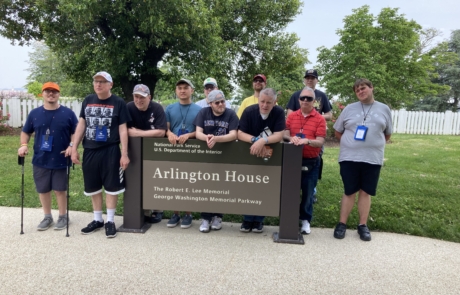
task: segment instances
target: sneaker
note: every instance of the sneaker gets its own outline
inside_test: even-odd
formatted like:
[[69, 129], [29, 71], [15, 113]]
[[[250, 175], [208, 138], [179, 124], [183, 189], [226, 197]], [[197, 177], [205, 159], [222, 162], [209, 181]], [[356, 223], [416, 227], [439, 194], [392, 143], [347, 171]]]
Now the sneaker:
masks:
[[310, 224], [307, 220], [302, 220], [301, 234], [309, 234], [311, 233]]
[[345, 236], [346, 231], [347, 227], [345, 223], [339, 222], [336, 226], [334, 230], [334, 237], [337, 239], [343, 239]]
[[105, 225], [106, 237], [109, 238], [113, 238], [117, 236], [117, 232], [116, 227], [114, 222], [107, 222]]
[[92, 222], [87, 225], [87, 227], [86, 227], [81, 230], [81, 234], [91, 234], [98, 230], [104, 226], [104, 222], [102, 220], [102, 222], [94, 220]]
[[240, 228], [240, 231], [243, 232], [247, 233], [251, 231], [252, 229], [252, 222], [248, 221], [243, 221], [243, 222]]
[[252, 228], [252, 232], [257, 233], [262, 233], [263, 231], [263, 222], [253, 222]]
[[357, 228], [358, 232], [360, 236], [360, 239], [364, 241], [371, 241], [371, 235], [369, 230], [367, 226], [367, 225], [363, 224], [365, 225], [359, 225]]
[[169, 221], [168, 220], [167, 227], [171, 228], [175, 227], [179, 224], [181, 217], [177, 214], [173, 214]]
[[163, 216], [163, 212], [153, 212], [151, 217], [150, 220], [151, 223], [160, 223], [162, 220]]
[[184, 228], [188, 228], [192, 226], [192, 216], [187, 214], [182, 218], [181, 227], [181, 228], [186, 229]]
[[207, 233], [210, 231], [210, 224], [208, 220], [204, 219], [203, 219], [201, 224], [200, 227], [200, 232]]
[[221, 225], [222, 219], [220, 217], [216, 216], [214, 216], [212, 220], [211, 227], [214, 230], [220, 230], [222, 227], [222, 223]]
[[[54, 230], [62, 230], [66, 228], [67, 226], [67, 216], [63, 215], [65, 216], [59, 216], [58, 220], [54, 228]], [[70, 220], [69, 221], [70, 223]]]
[[44, 231], [48, 229], [53, 223], [53, 218], [51, 217], [45, 217], [40, 223], [37, 227], [37, 230], [40, 231]]

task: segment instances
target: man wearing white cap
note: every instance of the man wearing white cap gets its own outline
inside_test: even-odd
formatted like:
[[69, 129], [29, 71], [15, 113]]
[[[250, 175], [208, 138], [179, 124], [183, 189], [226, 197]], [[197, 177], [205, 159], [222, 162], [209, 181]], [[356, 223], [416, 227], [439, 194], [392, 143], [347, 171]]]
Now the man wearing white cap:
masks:
[[[139, 84], [134, 87], [133, 94], [133, 101], [128, 103], [127, 108], [133, 121], [128, 122], [128, 135], [131, 137], [164, 137], [167, 128], [166, 117], [162, 106], [155, 102], [151, 101], [151, 97], [149, 87], [143, 84]], [[158, 223], [162, 221], [163, 211], [155, 210], [144, 210], [144, 221], [151, 223]]]
[[[195, 103], [199, 106], [203, 108], [205, 107], [209, 107], [210, 105], [208, 98], [209, 93], [214, 90], [218, 90], [218, 85], [216, 79], [209, 77], [204, 80], [203, 84], [204, 88], [204, 92], [205, 98]], [[231, 110], [231, 104], [227, 101], [225, 101], [225, 104], [226, 108], [230, 108]]]
[[[102, 216], [102, 206], [103, 202], [102, 191], [104, 187], [106, 197], [107, 221], [105, 228], [107, 238], [114, 238], [117, 234], [114, 219], [119, 194], [125, 192], [124, 171], [128, 166], [129, 162], [128, 153], [128, 135], [127, 124], [131, 119], [125, 103], [123, 99], [112, 94], [113, 81], [111, 75], [106, 72], [98, 72], [93, 77], [93, 85], [95, 93], [87, 96], [83, 101], [78, 125], [75, 134], [75, 140], [72, 150], [72, 163], [80, 164], [78, 149], [78, 144], [82, 141], [84, 149], [82, 166], [84, 181], [84, 192], [85, 196], [91, 196], [94, 214], [94, 220], [81, 230], [81, 234], [90, 234], [105, 226]], [[91, 122], [92, 126], [88, 126], [87, 122]], [[87, 136], [91, 133], [95, 136]], [[121, 142], [121, 153], [119, 146]]]

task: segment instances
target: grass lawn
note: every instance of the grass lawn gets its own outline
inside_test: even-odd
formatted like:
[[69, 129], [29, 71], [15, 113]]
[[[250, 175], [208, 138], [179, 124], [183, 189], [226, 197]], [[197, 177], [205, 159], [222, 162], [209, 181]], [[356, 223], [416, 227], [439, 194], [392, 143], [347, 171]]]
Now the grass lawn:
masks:
[[[414, 135], [397, 134], [392, 136], [391, 143], [387, 145], [385, 153], [385, 163], [382, 169], [376, 196], [372, 197], [372, 204], [368, 225], [371, 230], [408, 234], [429, 237], [456, 242], [460, 242], [460, 136]], [[318, 185], [318, 202], [314, 206], [314, 214], [313, 227], [334, 227], [338, 220], [341, 198], [343, 191], [337, 160], [339, 151], [339, 147], [327, 147], [323, 157], [324, 161], [323, 176]], [[0, 153], [2, 157], [0, 168], [0, 206], [21, 206], [21, 168], [17, 163], [17, 150], [19, 143], [19, 136], [0, 136]], [[83, 184], [81, 166], [76, 165], [75, 170], [71, 170], [70, 189], [70, 210], [92, 212], [91, 200], [83, 195]], [[27, 156], [25, 168], [25, 206], [35, 208], [41, 207], [32, 178], [31, 156]], [[356, 206], [348, 221], [348, 228], [356, 227], [358, 220]], [[240, 215], [224, 215], [224, 221], [241, 222]], [[278, 225], [278, 218], [267, 217], [266, 224]], [[117, 214], [123, 214], [123, 201], [121, 197], [117, 209]], [[194, 213], [194, 218], [199, 219], [199, 213]], [[166, 219], [170, 216], [170, 212], [165, 212]], [[53, 209], [58, 207], [53, 199]], [[18, 220], [21, 215], [18, 210]]]

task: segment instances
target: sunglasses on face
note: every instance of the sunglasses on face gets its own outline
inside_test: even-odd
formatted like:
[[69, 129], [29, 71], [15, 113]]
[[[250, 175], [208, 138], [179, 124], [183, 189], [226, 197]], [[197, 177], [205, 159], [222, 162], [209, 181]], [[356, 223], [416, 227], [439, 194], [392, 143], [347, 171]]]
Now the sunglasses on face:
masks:
[[262, 80], [254, 80], [253, 83], [264, 83], [264, 81]]
[[225, 104], [225, 100], [221, 100], [219, 101], [212, 102], [216, 105]]
[[203, 87], [206, 89], [204, 90], [214, 90], [215, 88], [215, 86], [211, 85], [207, 85]]
[[309, 96], [302, 96], [298, 98], [302, 101], [308, 100], [306, 101], [311, 102], [315, 99], [313, 97]]

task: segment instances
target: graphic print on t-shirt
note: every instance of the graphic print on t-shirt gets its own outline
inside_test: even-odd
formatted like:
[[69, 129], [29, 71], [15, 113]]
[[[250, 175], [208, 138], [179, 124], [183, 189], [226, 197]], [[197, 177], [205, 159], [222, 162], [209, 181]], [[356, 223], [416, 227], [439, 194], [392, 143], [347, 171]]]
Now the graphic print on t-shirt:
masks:
[[224, 121], [218, 120], [205, 120], [204, 122], [204, 126], [207, 127], [211, 126], [212, 127], [216, 126], [217, 127], [215, 132], [214, 133], [215, 136], [220, 136], [225, 135], [228, 133], [227, 131], [229, 127], [229, 123]]
[[112, 122], [113, 109], [114, 107], [110, 105], [88, 104], [85, 109], [86, 131], [86, 138], [89, 140], [95, 140], [97, 128], [101, 128], [105, 125], [107, 132], [107, 138], [110, 138], [110, 129]]

